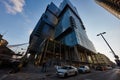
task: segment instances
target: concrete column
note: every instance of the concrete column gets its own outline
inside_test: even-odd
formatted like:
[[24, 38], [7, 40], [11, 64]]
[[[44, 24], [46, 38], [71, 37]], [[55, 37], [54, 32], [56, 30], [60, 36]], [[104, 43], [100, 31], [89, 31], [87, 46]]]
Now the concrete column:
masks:
[[61, 42], [59, 46], [60, 46], [60, 66], [61, 64], [62, 54], [61, 53]]
[[91, 52], [90, 54], [93, 65], [95, 63]]
[[81, 63], [82, 61], [82, 54], [81, 56], [82, 53], [80, 51], [79, 55]]
[[84, 50], [85, 58], [86, 58], [86, 62], [88, 62], [88, 57], [86, 51], [87, 50]]
[[41, 57], [40, 64], [42, 64], [45, 59], [47, 54], [46, 54], [49, 42], [49, 41], [48, 39], [46, 43], [45, 41], [45, 44], [44, 49], [41, 55]]
[[53, 54], [52, 61], [55, 59], [56, 55], [55, 50], [55, 46], [56, 46], [54, 41], [53, 47], [54, 45], [53, 50]]
[[[80, 57], [78, 50], [76, 46], [74, 46], [74, 50], [76, 55], [73, 57], [76, 57], [78, 61], [79, 60], [80, 62], [80, 58], [79, 55]], [[74, 59], [75, 59], [76, 58], [74, 58]]]

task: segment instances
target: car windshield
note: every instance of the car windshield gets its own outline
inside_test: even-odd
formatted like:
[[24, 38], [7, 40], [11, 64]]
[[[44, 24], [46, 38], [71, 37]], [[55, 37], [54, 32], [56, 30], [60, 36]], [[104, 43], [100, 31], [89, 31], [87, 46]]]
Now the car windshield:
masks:
[[70, 69], [72, 67], [64, 66], [62, 67], [60, 68], [62, 69]]
[[85, 66], [80, 66], [80, 68], [85, 68]]

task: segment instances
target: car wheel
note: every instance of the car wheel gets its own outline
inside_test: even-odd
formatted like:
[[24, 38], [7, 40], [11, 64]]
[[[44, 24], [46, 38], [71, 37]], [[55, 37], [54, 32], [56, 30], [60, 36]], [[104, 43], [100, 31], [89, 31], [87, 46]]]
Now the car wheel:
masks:
[[75, 75], [77, 75], [77, 71], [75, 71]]
[[65, 73], [64, 77], [68, 77], [68, 75], [69, 74]]
[[84, 71], [80, 70], [79, 69], [79, 73], [82, 73]]

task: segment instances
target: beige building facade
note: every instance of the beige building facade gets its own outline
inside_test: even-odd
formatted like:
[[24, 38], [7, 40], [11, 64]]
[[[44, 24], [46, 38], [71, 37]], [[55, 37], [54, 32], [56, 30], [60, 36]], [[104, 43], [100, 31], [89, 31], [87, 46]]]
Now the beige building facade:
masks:
[[114, 15], [118, 18], [120, 19], [120, 0], [95, 0], [97, 4], [101, 6]]
[[99, 53], [97, 54], [96, 55], [98, 60], [98, 64], [100, 65], [109, 66], [107, 65], [111, 66], [113, 62], [105, 55], [100, 53]]

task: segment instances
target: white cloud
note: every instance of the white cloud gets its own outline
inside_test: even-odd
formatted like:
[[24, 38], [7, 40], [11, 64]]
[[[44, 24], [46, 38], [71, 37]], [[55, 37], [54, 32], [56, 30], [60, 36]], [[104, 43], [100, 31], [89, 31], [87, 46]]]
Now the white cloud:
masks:
[[28, 14], [27, 16], [23, 11], [21, 14], [23, 16], [27, 23], [30, 23], [31, 21], [29, 18]]
[[1, 1], [3, 2], [5, 6], [8, 13], [12, 14], [21, 13], [23, 10], [24, 4], [25, 6], [25, 0], [5, 0]]

